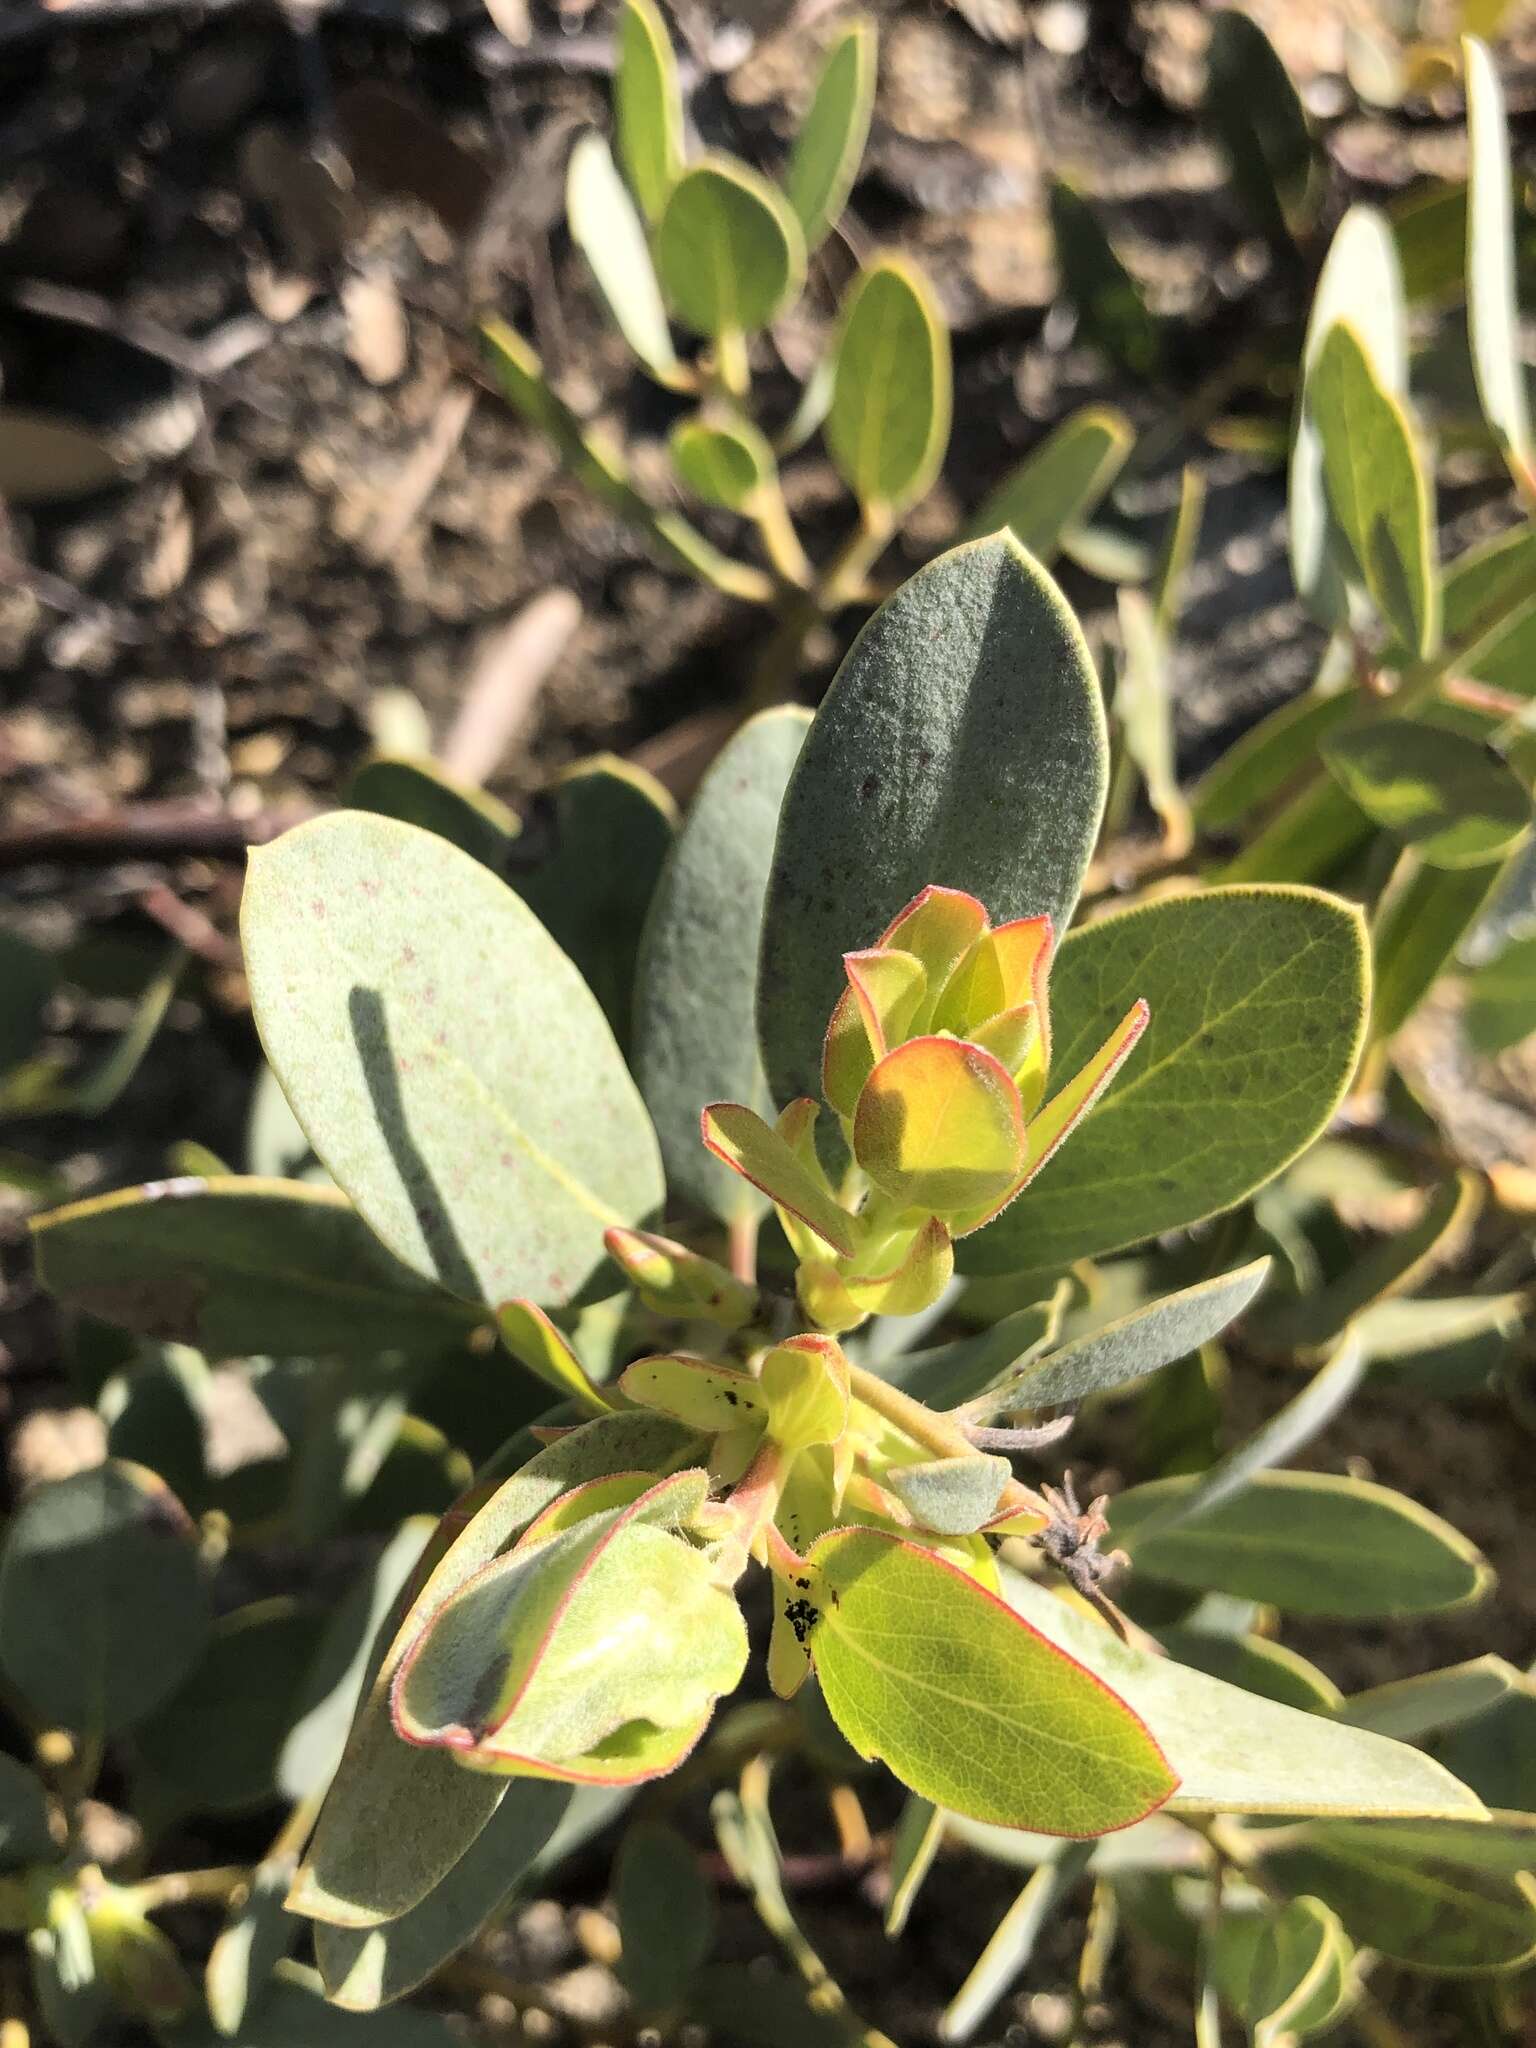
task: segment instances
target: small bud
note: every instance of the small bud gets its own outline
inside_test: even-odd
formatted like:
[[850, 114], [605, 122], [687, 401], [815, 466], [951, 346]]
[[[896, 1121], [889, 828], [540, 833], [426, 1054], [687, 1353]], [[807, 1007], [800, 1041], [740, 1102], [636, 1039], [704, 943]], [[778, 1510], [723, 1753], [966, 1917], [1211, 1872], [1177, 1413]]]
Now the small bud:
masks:
[[712, 1322], [730, 1331], [750, 1323], [757, 1309], [757, 1293], [720, 1264], [660, 1235], [616, 1227], [607, 1230], [603, 1239], [610, 1256], [621, 1267], [645, 1305], [661, 1315]]

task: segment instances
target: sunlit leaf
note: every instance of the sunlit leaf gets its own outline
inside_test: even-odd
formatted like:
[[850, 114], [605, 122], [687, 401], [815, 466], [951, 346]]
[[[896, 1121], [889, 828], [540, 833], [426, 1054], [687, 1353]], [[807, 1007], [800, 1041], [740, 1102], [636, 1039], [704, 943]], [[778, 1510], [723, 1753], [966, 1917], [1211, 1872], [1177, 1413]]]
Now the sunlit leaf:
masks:
[[1509, 462], [1528, 472], [1532, 454], [1529, 409], [1520, 336], [1516, 284], [1511, 147], [1502, 89], [1491, 51], [1473, 35], [1464, 40], [1470, 161], [1467, 256], [1468, 321], [1474, 372], [1484, 414]]
[[590, 132], [579, 139], [570, 157], [566, 189], [567, 218], [572, 239], [583, 253], [617, 327], [635, 355], [660, 383], [676, 387], [684, 381], [677, 361], [643, 222], [602, 137]]
[[874, 98], [878, 34], [873, 20], [860, 16], [847, 24], [828, 49], [812, 98], [795, 140], [785, 172], [785, 191], [802, 227], [808, 252], [816, 249], [836, 222], [851, 190], [866, 143]]
[[877, 518], [892, 519], [930, 488], [950, 437], [951, 375], [948, 330], [926, 279], [901, 257], [885, 256], [861, 270], [844, 304], [831, 403], [825, 426], [827, 444], [841, 477], [863, 506]]
[[1523, 783], [1490, 747], [1458, 732], [1394, 718], [1338, 733], [1325, 742], [1322, 751], [1329, 768], [1368, 816], [1414, 849], [1429, 866], [1447, 868], [1475, 867], [1505, 857], [1530, 829], [1531, 801]]
[[1109, 407], [1086, 407], [1066, 418], [995, 487], [967, 523], [962, 538], [978, 538], [1005, 526], [1042, 564], [1050, 564], [1064, 532], [1089, 517], [1110, 490], [1134, 444], [1134, 432], [1124, 415]]
[[716, 340], [753, 334], [775, 318], [801, 283], [805, 260], [804, 238], [797, 219], [776, 189], [734, 158], [708, 157], [684, 171], [670, 190], [656, 235], [655, 253], [662, 284], [681, 318], [698, 333]]
[[623, 0], [619, 15], [617, 62], [614, 75], [614, 100], [619, 152], [631, 187], [647, 219], [654, 224], [660, 217], [683, 162], [683, 114], [675, 57], [663, 19], [652, 0]]

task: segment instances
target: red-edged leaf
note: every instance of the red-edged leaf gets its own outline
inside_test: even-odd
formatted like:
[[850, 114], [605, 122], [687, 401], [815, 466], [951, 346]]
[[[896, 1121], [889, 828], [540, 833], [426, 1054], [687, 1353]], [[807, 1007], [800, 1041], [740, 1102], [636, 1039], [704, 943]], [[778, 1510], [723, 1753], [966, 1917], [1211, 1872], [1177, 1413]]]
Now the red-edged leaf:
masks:
[[1025, 1158], [1025, 1130], [1021, 1102], [1008, 1072], [994, 1056], [968, 1041], [922, 1036], [897, 1047], [877, 1064], [859, 1099], [854, 1120], [853, 1146], [856, 1158], [878, 1188], [904, 1206], [936, 1212], [968, 1211], [1002, 1199], [1022, 1171]]
[[852, 1219], [832, 1198], [781, 1133], [744, 1105], [716, 1102], [702, 1111], [701, 1128], [705, 1146], [717, 1157], [766, 1193], [776, 1205], [791, 1212], [841, 1255], [850, 1255], [853, 1249]]

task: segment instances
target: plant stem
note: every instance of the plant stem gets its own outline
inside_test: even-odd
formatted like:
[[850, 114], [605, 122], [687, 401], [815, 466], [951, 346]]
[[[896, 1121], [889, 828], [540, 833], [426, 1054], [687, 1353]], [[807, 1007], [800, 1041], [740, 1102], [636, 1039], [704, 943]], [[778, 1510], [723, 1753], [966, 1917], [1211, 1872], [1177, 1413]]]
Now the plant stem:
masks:
[[857, 524], [808, 590], [790, 594], [776, 629], [753, 668], [744, 716], [782, 702], [792, 689], [804, 644], [814, 627], [857, 597], [872, 566], [891, 540], [893, 529], [888, 517], [871, 515], [867, 507]]
[[149, 1914], [167, 1907], [202, 1901], [226, 1903], [234, 1892], [249, 1882], [252, 1873], [247, 1866], [234, 1865], [200, 1870], [167, 1873], [126, 1888], [133, 1908]]
[[[850, 1363], [850, 1390], [853, 1396], [905, 1435], [940, 1459], [977, 1456], [976, 1447], [960, 1426], [860, 1366]], [[998, 1516], [1031, 1513], [1048, 1520], [1046, 1505], [1035, 1491], [1011, 1479], [999, 1499]]]
[[813, 566], [806, 555], [776, 479], [770, 480], [756, 493], [752, 506], [752, 514], [770, 562], [778, 575], [788, 584], [800, 590], [810, 587], [816, 578]]
[[757, 1276], [757, 1246], [761, 1217], [756, 1211], [737, 1212], [729, 1224], [729, 1264], [733, 1276], [747, 1285], [755, 1285]]

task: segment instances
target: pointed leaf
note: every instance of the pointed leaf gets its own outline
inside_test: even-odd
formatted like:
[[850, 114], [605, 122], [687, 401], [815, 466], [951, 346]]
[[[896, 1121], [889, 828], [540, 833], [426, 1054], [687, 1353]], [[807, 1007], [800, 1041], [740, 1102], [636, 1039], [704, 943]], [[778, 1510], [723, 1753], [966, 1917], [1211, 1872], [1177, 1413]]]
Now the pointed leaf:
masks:
[[1132, 1382], [1179, 1360], [1213, 1339], [1248, 1308], [1268, 1279], [1272, 1261], [1265, 1257], [1232, 1272], [1162, 1298], [1031, 1363], [998, 1387], [999, 1404], [1028, 1409], [1070, 1404]]
[[[816, 1093], [824, 1028], [841, 991], [840, 958], [851, 945], [870, 945], [919, 891], [936, 882], [976, 896], [997, 923], [1049, 913], [1060, 930], [1069, 919], [1103, 811], [1107, 757], [1102, 705], [1087, 648], [1055, 585], [1005, 536], [955, 549], [918, 572], [867, 624], [824, 700], [786, 792], [764, 920], [759, 1029], [770, 1083], [778, 1101]], [[898, 933], [888, 932], [886, 943], [920, 951]]]
[[795, 140], [785, 172], [786, 193], [801, 225], [808, 251], [814, 252], [839, 218], [862, 160], [873, 106], [876, 74], [877, 34], [873, 20], [861, 16], [851, 21], [829, 47], [808, 109]]
[[1007, 527], [1040, 563], [1050, 565], [1063, 534], [1090, 516], [1112, 487], [1134, 444], [1134, 432], [1125, 416], [1113, 408], [1088, 406], [1067, 417], [996, 486], [968, 522], [961, 537], [970, 540]]
[[1013, 1474], [1005, 1457], [979, 1454], [971, 1457], [956, 1457], [909, 1465], [892, 1465], [882, 1476], [884, 1483], [923, 1526], [945, 1536], [976, 1533], [993, 1521], [1002, 1492]]
[[845, 1275], [846, 1288], [853, 1301], [868, 1314], [894, 1318], [919, 1314], [938, 1300], [953, 1278], [953, 1243], [947, 1226], [936, 1216], [928, 1218], [912, 1239], [903, 1256], [882, 1272], [869, 1272], [868, 1267], [881, 1262], [867, 1253], [861, 1270]]
[[962, 1249], [962, 1271], [1049, 1271], [1199, 1220], [1241, 1201], [1279, 1171], [1326, 1125], [1352, 1075], [1362, 1036], [1366, 979], [1364, 933], [1355, 911], [1316, 891], [1280, 887], [1214, 889], [1108, 917], [1068, 936], [1052, 971], [1056, 1068], [1070, 1072], [1098, 1045], [1130, 996], [1145, 997], [1152, 1019], [1135, 1055], [1080, 1129], [1023, 1195]]
[[619, 18], [617, 62], [614, 77], [614, 100], [619, 152], [630, 184], [648, 221], [658, 222], [683, 162], [683, 112], [675, 58], [665, 24], [653, 0], [622, 0]]
[[928, 490], [938, 472], [949, 438], [952, 400], [949, 334], [924, 276], [901, 258], [888, 255], [862, 269], [846, 299], [836, 349], [833, 396], [825, 424], [826, 442], [840, 475], [863, 507], [881, 517], [894, 518]]
[[1052, 182], [1049, 194], [1050, 219], [1063, 292], [1076, 308], [1085, 337], [1140, 382], [1158, 376], [1165, 350], [1161, 328], [1147, 306], [1140, 289], [1113, 248], [1094, 213], [1068, 184]]
[[1145, 1483], [1116, 1498], [1109, 1510], [1114, 1539], [1133, 1551], [1138, 1569], [1153, 1577], [1197, 1590], [1216, 1590], [1276, 1605], [1289, 1612], [1363, 1618], [1428, 1613], [1462, 1605], [1485, 1593], [1492, 1576], [1476, 1549], [1457, 1530], [1403, 1496], [1372, 1483], [1323, 1473], [1266, 1471], [1256, 1474], [1244, 1490], [1188, 1522], [1138, 1542], [1138, 1532], [1200, 1486], [1202, 1474]]
[[584, 1414], [603, 1414], [611, 1404], [592, 1383], [564, 1335], [536, 1305], [526, 1300], [503, 1303], [497, 1312], [497, 1323], [504, 1345], [525, 1368], [555, 1390], [573, 1399]]
[[569, 1303], [596, 1279], [605, 1227], [642, 1221], [662, 1198], [660, 1163], [649, 1121], [596, 1002], [566, 957], [519, 899], [455, 847], [396, 822], [343, 811], [302, 826], [254, 853], [241, 916], [254, 1011], [271, 1062], [323, 1160], [386, 1244], [417, 1271], [471, 1300]]
[[1203, 116], [1216, 133], [1228, 161], [1233, 187], [1262, 231], [1285, 247], [1307, 223], [1315, 204], [1316, 161], [1305, 112], [1287, 70], [1258, 22], [1234, 9], [1220, 9], [1213, 22]]
[[1508, 460], [1529, 467], [1532, 451], [1529, 409], [1519, 329], [1511, 147], [1502, 89], [1491, 51], [1474, 36], [1463, 39], [1470, 152], [1467, 258], [1468, 321], [1474, 371], [1483, 412]]
[[717, 1102], [704, 1108], [701, 1127], [706, 1148], [770, 1196], [771, 1200], [797, 1216], [838, 1252], [848, 1256], [853, 1250], [852, 1219], [817, 1182], [780, 1133], [743, 1105]]
[[782, 794], [810, 721], [799, 707], [785, 707], [753, 718], [727, 743], [705, 778], [662, 870], [642, 937], [635, 995], [635, 1069], [656, 1124], [670, 1190], [725, 1220], [762, 1213], [767, 1203], [751, 1185], [712, 1157], [699, 1142], [699, 1113], [710, 1099], [736, 1100], [771, 1114], [771, 1104], [758, 1056], [754, 1009], [763, 904]]
[[892, 1940], [903, 1932], [911, 1909], [941, 1845], [945, 1829], [945, 1815], [930, 1802], [909, 1793], [892, 1838], [884, 1930]]
[[1008, 1073], [992, 1055], [965, 1041], [939, 1037], [909, 1039], [879, 1061], [860, 1095], [854, 1121], [853, 1147], [857, 1160], [874, 1184], [901, 1207], [937, 1211], [968, 1211], [998, 1200], [1017, 1179], [1024, 1161], [1026, 1137], [1020, 1099]]
[[1381, 377], [1360, 337], [1346, 321], [1332, 327], [1307, 375], [1307, 395], [1322, 441], [1324, 472], [1330, 503], [1377, 611], [1415, 655], [1428, 655], [1438, 638], [1439, 607], [1432, 490], [1405, 411]]
[[1412, 1741], [1443, 1728], [1457, 1726], [1486, 1712], [1523, 1685], [1522, 1675], [1502, 1657], [1486, 1655], [1460, 1664], [1391, 1681], [1351, 1695], [1340, 1704], [1340, 1716], [1351, 1725]]
[[[1250, 1635], [1229, 1636], [1205, 1633], [1189, 1626], [1159, 1630], [1159, 1639], [1175, 1662], [1269, 1700], [1310, 1713], [1332, 1713], [1342, 1704], [1342, 1694], [1326, 1675], [1290, 1649], [1267, 1638]], [[1373, 1732], [1395, 1733], [1385, 1728]]]
[[684, 1318], [704, 1318], [727, 1329], [738, 1329], [750, 1321], [757, 1310], [757, 1291], [738, 1279], [726, 1268], [683, 1245], [653, 1233], [611, 1229], [604, 1237], [610, 1256], [620, 1265], [644, 1304], [660, 1314]]
[[1470, 1790], [1420, 1752], [1383, 1737], [1334, 1725], [1322, 1728], [1315, 1714], [1295, 1711], [1120, 1641], [1106, 1625], [1009, 1568], [1002, 1578], [1007, 1599], [1036, 1628], [1104, 1679], [1152, 1728], [1181, 1782], [1169, 1806], [1174, 1811], [1282, 1814], [1336, 1813], [1478, 1818], [1485, 1811]]
[[697, 333], [713, 339], [751, 334], [768, 325], [786, 306], [804, 279], [805, 245], [799, 223], [779, 193], [760, 176], [730, 157], [706, 157], [683, 173], [670, 190], [657, 232], [654, 251], [662, 282], [680, 317]]
[[819, 1616], [812, 1629], [813, 1657], [830, 1713], [861, 1755], [880, 1758], [914, 1792], [961, 1813], [1011, 1826], [1064, 1834], [1098, 1834], [1129, 1825], [1164, 1802], [1177, 1784], [1151, 1734], [1113, 1692], [960, 1570], [928, 1551], [871, 1529], [835, 1530], [812, 1551]]

